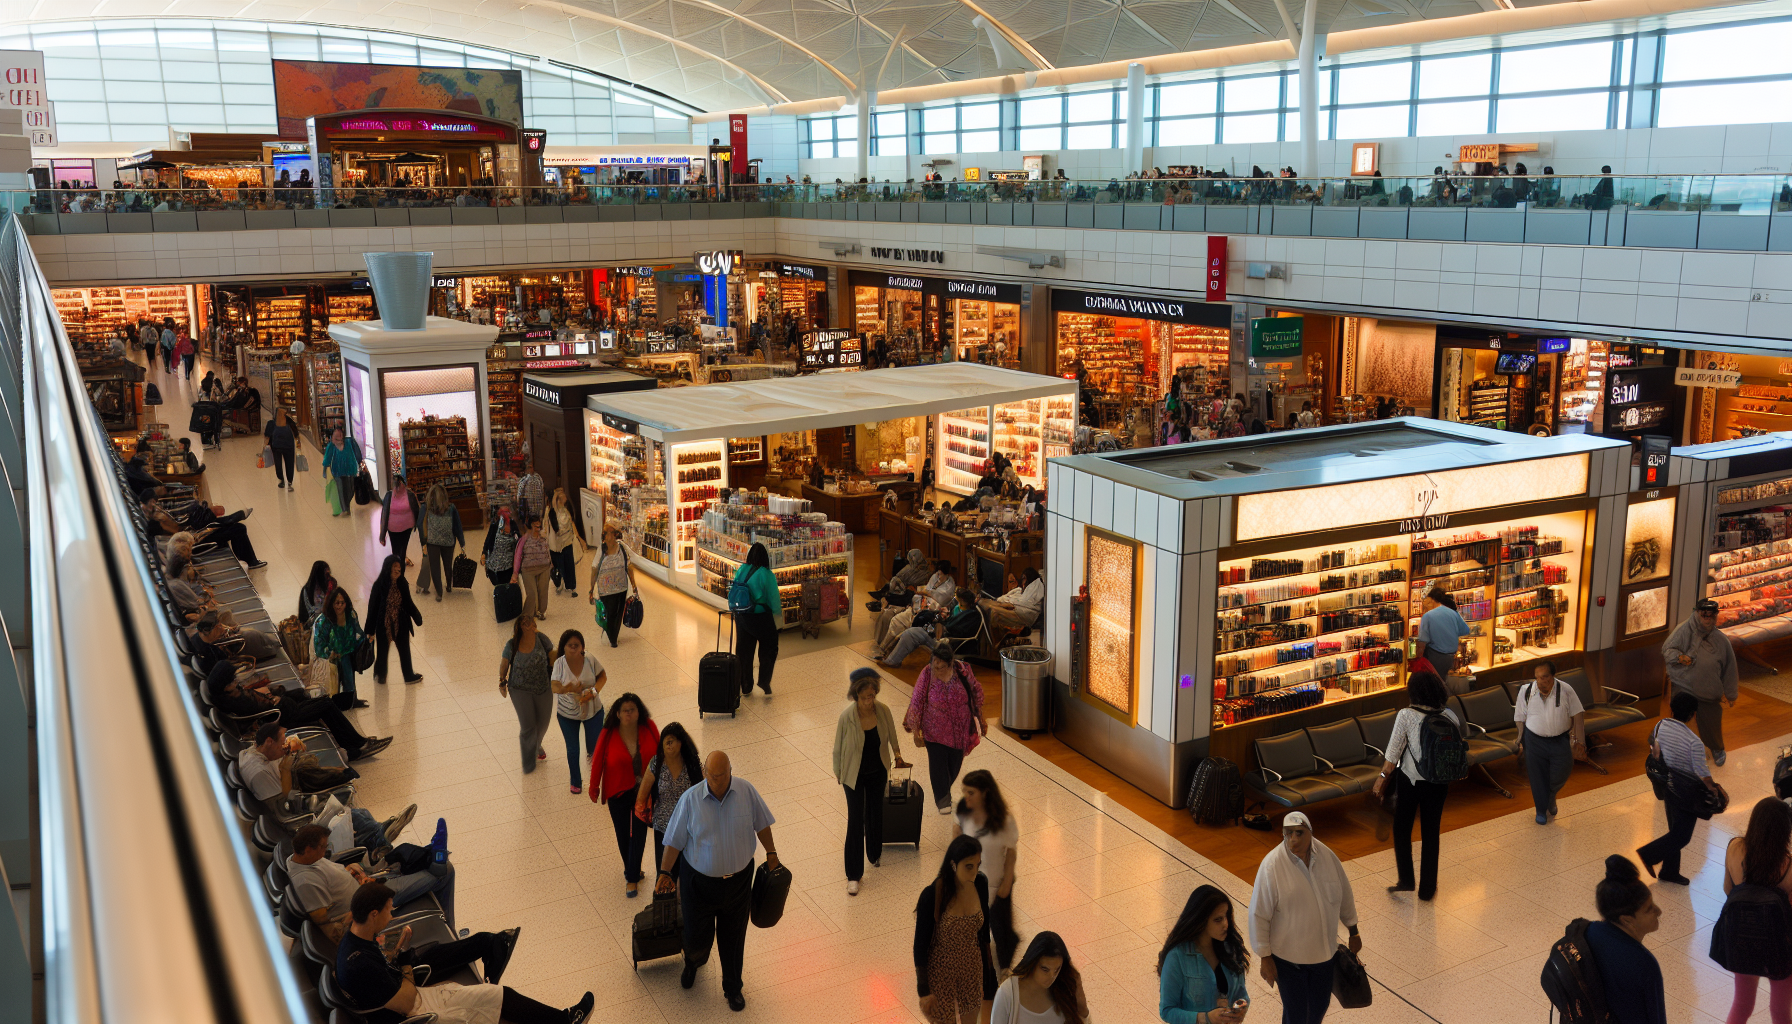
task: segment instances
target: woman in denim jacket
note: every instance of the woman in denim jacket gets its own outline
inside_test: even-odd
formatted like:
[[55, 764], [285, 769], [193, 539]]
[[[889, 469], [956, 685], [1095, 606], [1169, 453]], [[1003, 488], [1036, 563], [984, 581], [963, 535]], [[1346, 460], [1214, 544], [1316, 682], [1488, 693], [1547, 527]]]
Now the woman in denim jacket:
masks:
[[1242, 1024], [1250, 1001], [1245, 985], [1249, 962], [1245, 944], [1234, 922], [1232, 902], [1224, 892], [1208, 884], [1193, 890], [1157, 959], [1160, 982], [1160, 1019], [1168, 1024]]

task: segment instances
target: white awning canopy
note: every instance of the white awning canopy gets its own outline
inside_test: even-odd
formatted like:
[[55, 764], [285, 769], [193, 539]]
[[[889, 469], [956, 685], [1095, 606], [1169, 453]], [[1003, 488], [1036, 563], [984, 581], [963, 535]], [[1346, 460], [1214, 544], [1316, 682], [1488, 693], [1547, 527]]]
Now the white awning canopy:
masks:
[[1077, 381], [974, 363], [957, 362], [919, 366], [591, 396], [586, 408], [609, 417], [613, 426], [658, 441], [672, 443], [818, 429], [940, 413], [1052, 396], [1076, 396]]

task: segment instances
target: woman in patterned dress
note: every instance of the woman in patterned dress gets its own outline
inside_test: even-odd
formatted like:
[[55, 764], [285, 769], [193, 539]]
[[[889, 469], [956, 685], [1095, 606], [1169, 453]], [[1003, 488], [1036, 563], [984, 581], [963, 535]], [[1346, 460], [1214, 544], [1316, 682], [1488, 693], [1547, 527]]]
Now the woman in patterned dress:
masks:
[[987, 878], [981, 874], [981, 845], [974, 837], [959, 835], [949, 845], [935, 880], [921, 893], [915, 909], [916, 923], [913, 952], [921, 1010], [932, 1024], [974, 1024], [992, 1000], [996, 989], [988, 917], [989, 895]]

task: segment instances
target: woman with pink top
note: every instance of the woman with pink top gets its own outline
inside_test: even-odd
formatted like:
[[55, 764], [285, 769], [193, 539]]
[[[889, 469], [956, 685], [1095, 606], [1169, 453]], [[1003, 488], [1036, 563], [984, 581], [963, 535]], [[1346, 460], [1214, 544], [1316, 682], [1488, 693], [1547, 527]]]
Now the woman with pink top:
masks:
[[392, 553], [406, 565], [410, 564], [407, 555], [409, 543], [415, 527], [421, 518], [421, 508], [418, 498], [406, 485], [405, 478], [400, 474], [393, 474], [393, 488], [383, 497], [380, 530], [380, 542], [385, 545], [390, 537]]
[[942, 815], [952, 813], [951, 791], [965, 757], [987, 733], [987, 721], [982, 711], [983, 692], [969, 664], [958, 659], [949, 643], [934, 646], [929, 664], [922, 670], [912, 691], [902, 728], [911, 733], [917, 746], [925, 746], [928, 753], [931, 788], [936, 806]]

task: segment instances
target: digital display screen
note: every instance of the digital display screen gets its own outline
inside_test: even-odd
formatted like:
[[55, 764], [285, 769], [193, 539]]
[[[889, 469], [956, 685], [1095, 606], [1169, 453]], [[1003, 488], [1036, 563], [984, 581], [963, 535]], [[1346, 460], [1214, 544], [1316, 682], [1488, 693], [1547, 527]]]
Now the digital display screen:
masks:
[[1496, 363], [1495, 373], [1499, 375], [1521, 375], [1531, 373], [1535, 367], [1538, 357], [1532, 353], [1511, 352], [1501, 354]]

